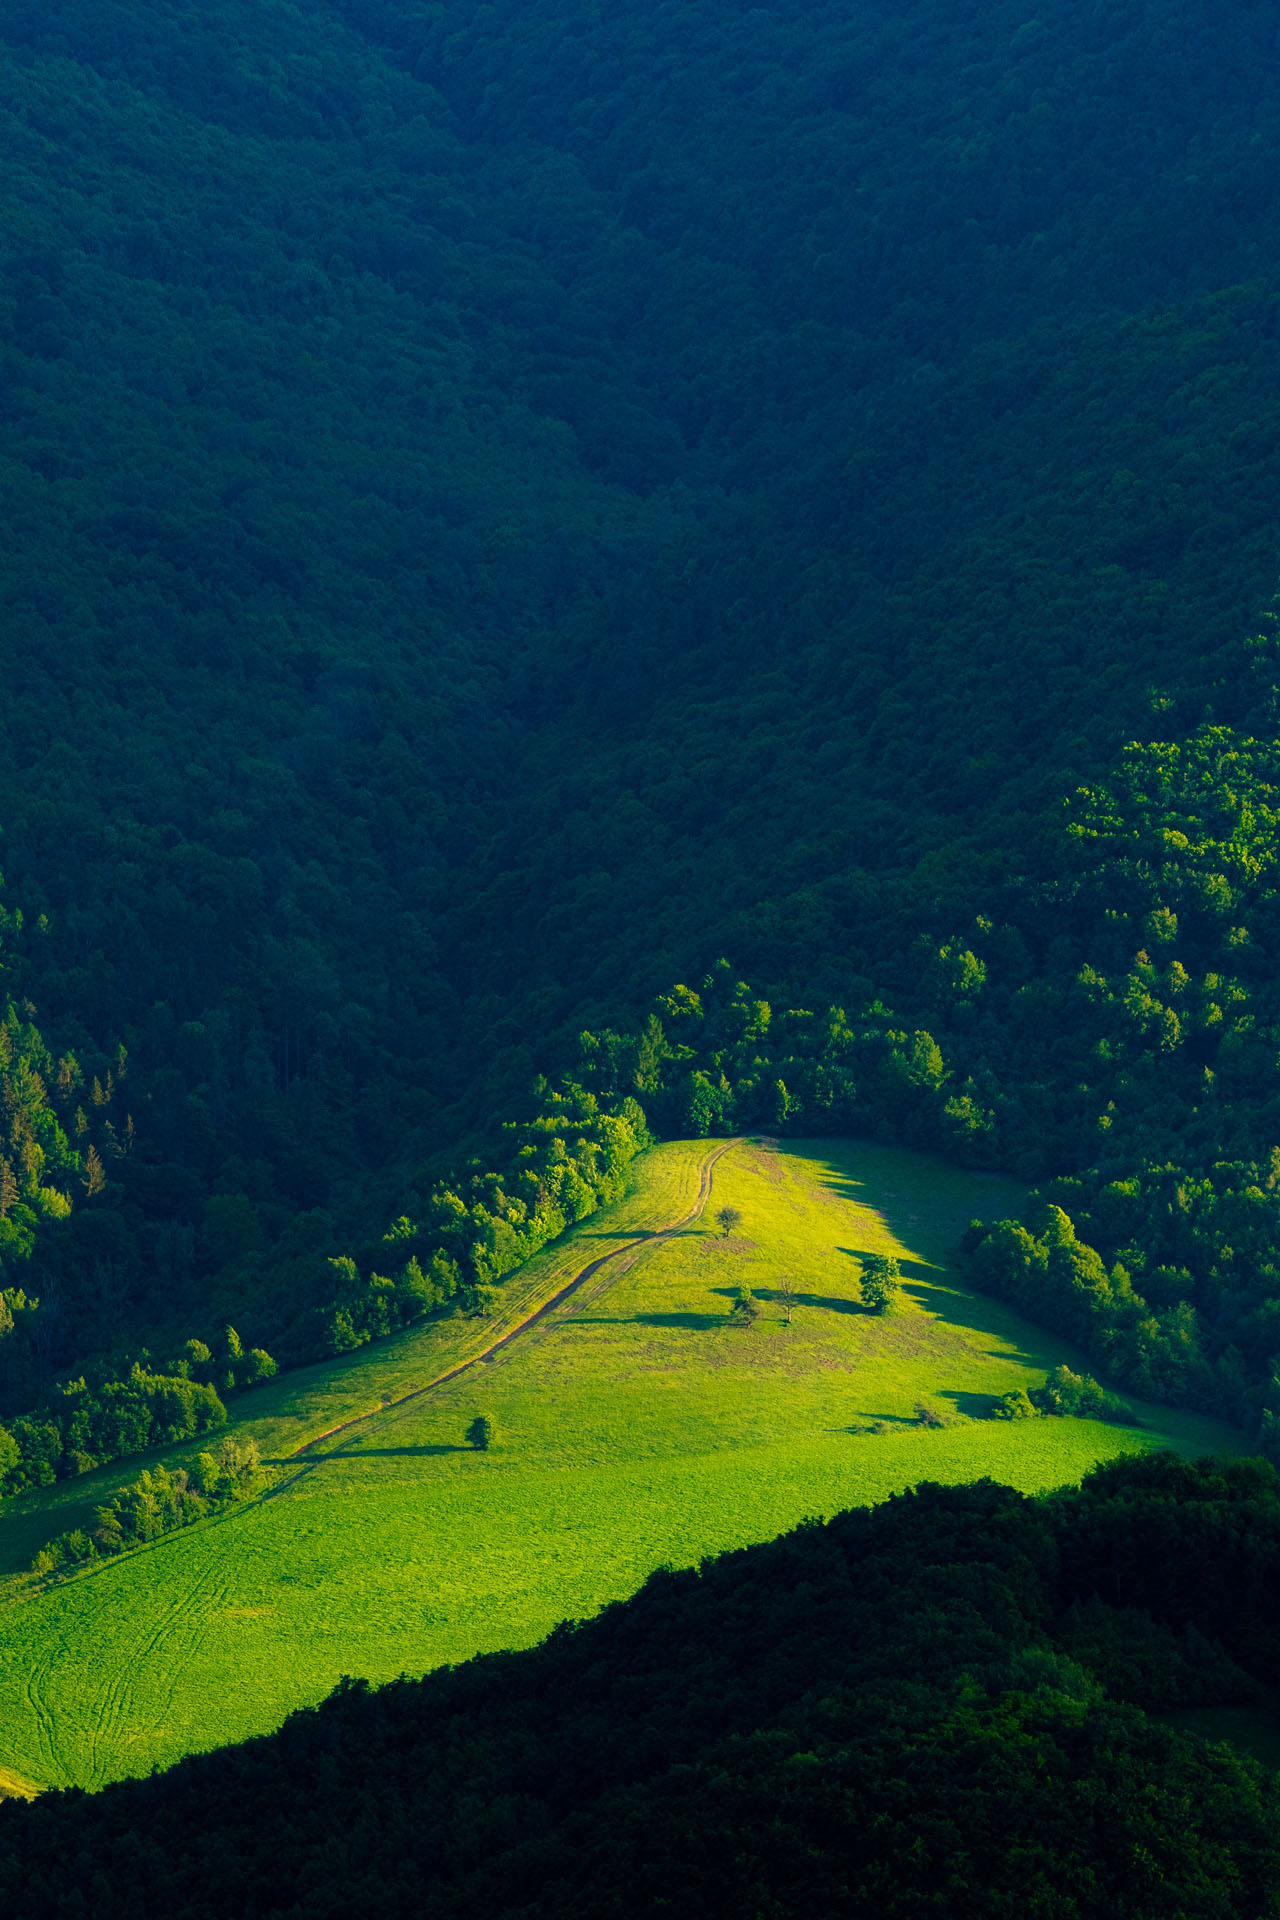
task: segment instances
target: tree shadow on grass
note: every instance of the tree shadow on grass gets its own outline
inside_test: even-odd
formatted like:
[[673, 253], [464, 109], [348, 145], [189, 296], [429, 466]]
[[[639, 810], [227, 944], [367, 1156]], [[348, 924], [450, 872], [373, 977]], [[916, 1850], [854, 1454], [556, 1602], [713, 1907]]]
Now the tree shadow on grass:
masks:
[[864, 1138], [842, 1142], [836, 1140], [788, 1141], [781, 1144], [780, 1155], [811, 1155], [822, 1163], [818, 1184], [841, 1199], [876, 1211], [902, 1246], [916, 1246], [942, 1260], [951, 1260], [969, 1218], [976, 1214], [991, 1219], [1019, 1215], [1027, 1185], [995, 1170], [964, 1168], [937, 1158], [932, 1153], [907, 1151]]
[[[897, 1255], [899, 1269], [904, 1278], [918, 1278], [923, 1282], [937, 1282], [946, 1271], [937, 1265]], [[836, 1251], [863, 1265], [874, 1256], [875, 1249], [861, 1249], [839, 1246]]]
[[1003, 1397], [995, 1394], [958, 1390], [939, 1390], [935, 1396], [938, 1400], [951, 1402], [958, 1414], [970, 1419], [985, 1420], [992, 1418], [995, 1408]]
[[620, 1229], [612, 1232], [604, 1231], [579, 1232], [576, 1236], [576, 1240], [614, 1240], [622, 1243], [653, 1238], [659, 1230], [641, 1229], [624, 1230]]
[[[990, 1334], [1012, 1343], [1008, 1358], [1034, 1366], [1044, 1364], [1043, 1356], [1021, 1350], [1028, 1319], [994, 1297], [969, 1291], [949, 1278], [945, 1270], [927, 1263], [900, 1258], [899, 1264], [903, 1279], [903, 1293], [938, 1319], [971, 1332]], [[867, 1251], [841, 1247], [836, 1250], [859, 1262], [867, 1260]], [[1046, 1332], [1046, 1339], [1056, 1338]]]
[[690, 1237], [720, 1237], [712, 1234], [711, 1229], [692, 1226], [675, 1229], [631, 1229], [627, 1230], [582, 1232], [575, 1237], [579, 1240], [612, 1240], [625, 1243], [629, 1242]]
[[631, 1316], [613, 1316], [581, 1315], [561, 1320], [560, 1325], [596, 1326], [643, 1325], [694, 1330], [705, 1330], [726, 1325], [727, 1315], [686, 1312], [669, 1313], [642, 1313]]
[[351, 1459], [357, 1460], [387, 1457], [423, 1457], [474, 1452], [473, 1447], [461, 1444], [428, 1444], [417, 1446], [389, 1447], [350, 1447], [334, 1450], [318, 1457], [320, 1460]]
[[691, 1312], [678, 1313], [643, 1313], [635, 1317], [639, 1323], [663, 1327], [680, 1327], [695, 1330], [703, 1330], [724, 1326], [727, 1316]]
[[[917, 1281], [903, 1286], [905, 1293], [938, 1319], [974, 1334], [994, 1336], [1006, 1344], [1003, 1358], [1035, 1368], [1051, 1365], [1051, 1358], [1044, 1352], [1028, 1351], [1026, 1344], [1026, 1331], [1040, 1331], [1029, 1326], [1028, 1319], [989, 1296], [961, 1292], [945, 1285]], [[1061, 1338], [1045, 1328], [1044, 1339], [1056, 1349], [1062, 1346]]]
[[866, 1434], [873, 1425], [888, 1431], [917, 1430], [921, 1424], [915, 1416], [890, 1413], [868, 1412], [860, 1415], [848, 1426], [836, 1430], [856, 1434]]
[[[795, 1305], [825, 1309], [837, 1313], [862, 1315], [870, 1313], [860, 1301], [840, 1296], [830, 1296], [797, 1291], [790, 1296]], [[781, 1294], [777, 1289], [754, 1287], [752, 1291], [756, 1299], [771, 1304], [784, 1305]], [[716, 1288], [711, 1291], [729, 1298], [735, 1298], [737, 1289]]]

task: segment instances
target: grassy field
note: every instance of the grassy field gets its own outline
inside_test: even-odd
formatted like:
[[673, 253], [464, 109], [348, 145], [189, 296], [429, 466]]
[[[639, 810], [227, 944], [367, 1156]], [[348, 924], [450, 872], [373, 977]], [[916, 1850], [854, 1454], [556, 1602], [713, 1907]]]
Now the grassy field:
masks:
[[[998, 1394], [1033, 1383], [1072, 1350], [995, 1303], [966, 1293], [945, 1263], [966, 1220], [1018, 1205], [1009, 1183], [882, 1147], [831, 1142], [733, 1146], [716, 1167], [707, 1218], [646, 1242], [693, 1203], [709, 1143], [668, 1143], [638, 1161], [633, 1193], [508, 1281], [498, 1322], [442, 1321], [330, 1366], [292, 1375], [238, 1404], [253, 1415], [242, 1422], [289, 1477], [268, 1500], [41, 1592], [21, 1572], [42, 1538], [66, 1526], [138, 1463], [6, 1506], [0, 1537], [0, 1763], [21, 1781], [93, 1785], [272, 1727], [293, 1707], [319, 1699], [344, 1672], [383, 1678], [538, 1640], [562, 1617], [581, 1617], [634, 1590], [651, 1570], [769, 1537], [805, 1517], [880, 1498], [920, 1480], [962, 1481], [986, 1474], [1032, 1491], [1073, 1481], [1102, 1457], [1168, 1444], [1197, 1453], [1236, 1444], [1231, 1430], [1198, 1417], [1140, 1406], [1141, 1428], [1055, 1420], [1003, 1424], [982, 1417]], [[532, 1313], [600, 1254], [627, 1249], [527, 1332], [453, 1381], [404, 1399]], [[903, 1311], [877, 1320], [857, 1307], [859, 1257], [872, 1250], [897, 1253], [907, 1280]], [[730, 1326], [727, 1310], [740, 1283], [755, 1289], [764, 1311], [752, 1330]], [[495, 1420], [499, 1444], [483, 1455], [461, 1444], [477, 1410]], [[726, 1240], [708, 1219], [724, 1203], [741, 1210], [741, 1227]], [[926, 1395], [953, 1423], [924, 1431], [913, 1407]], [[786, 1274], [800, 1301], [790, 1327], [772, 1296]]]

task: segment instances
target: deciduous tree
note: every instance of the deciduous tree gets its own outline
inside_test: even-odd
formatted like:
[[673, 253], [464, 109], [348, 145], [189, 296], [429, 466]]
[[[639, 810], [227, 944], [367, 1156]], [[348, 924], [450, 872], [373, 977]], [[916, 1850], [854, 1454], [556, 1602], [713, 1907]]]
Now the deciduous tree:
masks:
[[872, 1314], [882, 1315], [891, 1311], [897, 1302], [901, 1289], [901, 1277], [899, 1264], [896, 1258], [879, 1254], [869, 1254], [864, 1259], [861, 1276], [861, 1291], [863, 1303]]

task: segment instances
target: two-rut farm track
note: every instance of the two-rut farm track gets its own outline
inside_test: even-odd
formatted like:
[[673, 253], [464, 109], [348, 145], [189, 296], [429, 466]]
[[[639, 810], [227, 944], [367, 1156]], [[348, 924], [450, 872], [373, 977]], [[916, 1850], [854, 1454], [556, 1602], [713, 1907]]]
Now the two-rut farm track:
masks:
[[[305, 1458], [325, 1441], [437, 1389], [489, 1359], [528, 1332], [609, 1265], [658, 1244], [685, 1228], [702, 1214], [710, 1197], [715, 1164], [732, 1148], [742, 1144], [742, 1136], [722, 1142], [700, 1164], [698, 1192], [691, 1207], [677, 1219], [656, 1230], [642, 1230], [626, 1237], [622, 1244], [588, 1262], [566, 1284], [514, 1326], [499, 1335], [473, 1355], [420, 1386], [323, 1431], [295, 1449], [287, 1458], [305, 1460], [307, 1466], [318, 1463]], [[290, 1485], [294, 1477], [271, 1488], [268, 1499]]]
[[[620, 1238], [620, 1244], [584, 1264], [564, 1285], [512, 1327], [495, 1336], [487, 1345], [430, 1381], [315, 1435], [285, 1458], [299, 1462], [296, 1470], [244, 1505], [207, 1523], [211, 1529], [233, 1522], [255, 1506], [276, 1497], [324, 1462], [326, 1455], [314, 1451], [326, 1441], [432, 1391], [489, 1360], [530, 1331], [592, 1279], [616, 1263], [621, 1272], [645, 1250], [672, 1237], [702, 1215], [710, 1197], [715, 1164], [732, 1148], [742, 1144], [742, 1136], [719, 1143], [700, 1163], [698, 1191], [692, 1204], [679, 1218], [656, 1230], [642, 1229]], [[53, 1771], [57, 1771], [52, 1742], [53, 1729], [39, 1696], [36, 1674], [30, 1675], [29, 1702]], [[76, 1579], [101, 1577], [141, 1553], [156, 1552], [181, 1535], [166, 1535], [124, 1556], [83, 1570]], [[34, 1783], [0, 1770], [0, 1798], [5, 1791], [34, 1795], [42, 1789]], [[120, 1718], [119, 1678], [107, 1685], [103, 1720], [113, 1723]], [[176, 1607], [170, 1608], [159, 1628], [148, 1635], [147, 1655], [155, 1655], [165, 1634], [173, 1625]]]

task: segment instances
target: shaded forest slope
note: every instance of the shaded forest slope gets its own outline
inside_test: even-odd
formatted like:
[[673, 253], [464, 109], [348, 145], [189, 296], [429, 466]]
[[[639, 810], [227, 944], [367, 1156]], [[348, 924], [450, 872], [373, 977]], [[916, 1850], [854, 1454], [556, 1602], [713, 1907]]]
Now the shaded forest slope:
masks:
[[[87, 1085], [126, 1049], [135, 1140], [69, 1227], [46, 1221], [29, 1290], [46, 1304], [32, 1369], [44, 1381], [102, 1357], [106, 1326], [129, 1352], [240, 1317], [247, 1338], [306, 1352], [279, 1302], [346, 1314], [314, 1275], [409, 1210], [462, 1134], [489, 1167], [536, 1071], [567, 1065], [584, 1022], [637, 1023], [648, 996], [728, 950], [771, 999], [935, 1037], [964, 1125], [917, 1124], [914, 1136], [1033, 1173], [1087, 1169], [1104, 1123], [1122, 1171], [1162, 1157], [1199, 1167], [1222, 1129], [1202, 1106], [1190, 1147], [1149, 1120], [1192, 1109], [1223, 1032], [1239, 1028], [1232, 1152], [1257, 1167], [1273, 1142], [1267, 965], [1270, 760], [1252, 762], [1245, 823], [1230, 755], [1273, 722], [1273, 648], [1249, 642], [1273, 585], [1279, 445], [1275, 22], [1264, 6], [1167, 8], [988, 5], [732, 7], [341, 3], [206, 7], [54, 0], [9, 8], [1, 35], [11, 187], [0, 281], [3, 547], [11, 657], [0, 795], [6, 872], [27, 924], [10, 937], [11, 984], [37, 1003], [52, 1057], [84, 1055]], [[1109, 773], [1126, 739], [1181, 741], [1208, 721], [1209, 845], [1133, 803], [1089, 815], [1087, 859], [1064, 827], [1063, 796]], [[1135, 924], [1133, 838], [1169, 828], [1194, 848], [1168, 886], [1142, 843]], [[1188, 974], [1204, 1007], [1164, 1046], [1175, 995], [1129, 967]], [[1138, 925], [1157, 908], [1181, 915], [1183, 950]], [[874, 1099], [851, 1122], [909, 1131], [902, 1112]]]
[[732, 1911], [911, 1916], [938, 1902], [979, 1915], [1255, 1920], [1276, 1913], [1276, 1778], [1230, 1750], [1170, 1730], [1147, 1711], [1253, 1698], [1275, 1662], [1274, 1586], [1280, 1522], [1274, 1474], [1260, 1462], [1194, 1466], [1160, 1456], [1103, 1467], [1077, 1492], [1036, 1502], [986, 1482], [962, 1489], [931, 1487], [678, 1574], [656, 1574], [636, 1598], [526, 1654], [502, 1655], [374, 1693], [353, 1682], [269, 1738], [86, 1798], [74, 1793], [0, 1809], [0, 1889], [32, 1919], [164, 1912], [182, 1920], [218, 1915], [432, 1914], [706, 1916]]

